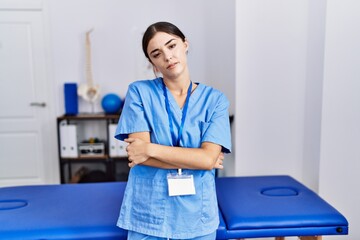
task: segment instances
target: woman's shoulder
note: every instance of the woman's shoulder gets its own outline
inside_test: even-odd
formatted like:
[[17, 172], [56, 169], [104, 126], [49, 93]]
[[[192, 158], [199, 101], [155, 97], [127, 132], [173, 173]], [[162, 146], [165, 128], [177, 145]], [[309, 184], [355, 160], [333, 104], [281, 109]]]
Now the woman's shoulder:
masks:
[[139, 89], [148, 88], [153, 88], [159, 84], [160, 82], [159, 78], [155, 78], [155, 79], [142, 80], [138, 80], [133, 82], [129, 85], [129, 88], [135, 88]]
[[199, 83], [198, 86], [205, 98], [206, 97], [207, 99], [211, 99], [223, 101], [228, 101], [228, 100], [225, 94], [221, 91], [220, 90], [213, 87], [205, 84], [203, 83]]
[[133, 95], [135, 95], [145, 97], [153, 95], [160, 91], [161, 87], [161, 84], [159, 87], [159, 80], [157, 79], [152, 79], [148, 80], [138, 80], [133, 82], [129, 84], [128, 89], [128, 94]]

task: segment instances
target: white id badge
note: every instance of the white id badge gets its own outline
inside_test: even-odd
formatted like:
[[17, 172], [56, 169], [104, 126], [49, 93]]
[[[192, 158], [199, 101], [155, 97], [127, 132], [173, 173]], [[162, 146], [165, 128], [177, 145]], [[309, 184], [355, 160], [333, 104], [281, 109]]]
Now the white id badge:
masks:
[[178, 173], [174, 174], [169, 173], [167, 176], [168, 186], [169, 196], [176, 196], [189, 195], [193, 195], [196, 193], [195, 190], [193, 175], [189, 175], [183, 174], [185, 175], [179, 175]]

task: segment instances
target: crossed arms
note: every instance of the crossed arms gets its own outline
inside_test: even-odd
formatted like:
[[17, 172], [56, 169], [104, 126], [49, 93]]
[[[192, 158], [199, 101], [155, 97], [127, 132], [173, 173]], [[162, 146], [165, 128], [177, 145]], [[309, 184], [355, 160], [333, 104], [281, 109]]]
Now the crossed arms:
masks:
[[139, 132], [135, 133], [129, 134], [129, 138], [125, 139], [125, 142], [129, 143], [126, 149], [128, 154], [129, 164], [129, 168], [139, 164], [166, 169], [175, 169], [180, 168], [204, 170], [210, 170], [214, 168], [223, 169], [223, 165], [224, 155], [221, 151], [221, 146], [210, 142], [203, 142], [199, 148], [190, 148], [167, 146], [156, 144], [150, 142], [150, 132]]

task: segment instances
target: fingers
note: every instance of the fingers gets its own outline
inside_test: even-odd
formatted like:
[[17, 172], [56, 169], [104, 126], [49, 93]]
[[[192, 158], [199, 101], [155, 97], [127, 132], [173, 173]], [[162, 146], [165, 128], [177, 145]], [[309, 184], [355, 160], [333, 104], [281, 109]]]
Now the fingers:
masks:
[[220, 157], [216, 160], [214, 168], [217, 169], [224, 169], [223, 163], [223, 159], [221, 159]]
[[137, 140], [134, 138], [127, 138], [123, 140], [129, 144], [126, 146], [126, 150], [129, 155], [129, 150], [131, 147], [131, 143], [135, 142]]
[[217, 164], [213, 167], [216, 169], [220, 169], [220, 170], [224, 169], [224, 166], [219, 164]]
[[135, 160], [134, 162], [133, 159], [130, 157], [128, 157], [128, 162], [129, 160], [128, 166], [131, 168], [135, 166], [136, 164]]
[[135, 164], [134, 163], [131, 158], [130, 159], [129, 153], [130, 143], [131, 143], [135, 140], [132, 138], [127, 138], [123, 140], [128, 143], [129, 143], [129, 145], [127, 145], [126, 150], [128, 157], [128, 161], [129, 161], [128, 165], [130, 168], [134, 167]]
[[128, 166], [131, 168], [135, 166], [136, 164], [136, 163], [132, 157], [132, 155], [131, 151], [132, 145], [130, 145], [136, 141], [136, 138], [127, 138], [123, 140], [128, 143], [127, 148], [126, 146], [126, 150], [128, 157], [128, 162], [129, 160]]
[[136, 164], [133, 162], [129, 162], [128, 165], [130, 168], [134, 167]]
[[223, 160], [219, 160], [218, 162], [219, 164], [219, 168], [222, 169], [224, 168], [223, 164]]
[[223, 163], [224, 159], [224, 153], [222, 152], [221, 151], [216, 161], [214, 168], [219, 169], [224, 169]]
[[127, 138], [123, 140], [126, 141], [124, 142], [131, 143], [135, 141], [135, 138]]

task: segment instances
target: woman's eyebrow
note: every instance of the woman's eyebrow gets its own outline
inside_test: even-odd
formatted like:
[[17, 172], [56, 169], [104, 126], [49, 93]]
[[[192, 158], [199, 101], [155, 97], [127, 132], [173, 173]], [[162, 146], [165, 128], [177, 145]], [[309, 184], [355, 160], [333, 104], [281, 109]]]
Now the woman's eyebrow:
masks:
[[[174, 40], [177, 40], [174, 38], [172, 39], [171, 39], [167, 42], [163, 45], [165, 46], [169, 44]], [[150, 52], [150, 55], [155, 52], [159, 50], [157, 47], [155, 50], [154, 48], [154, 50]]]

